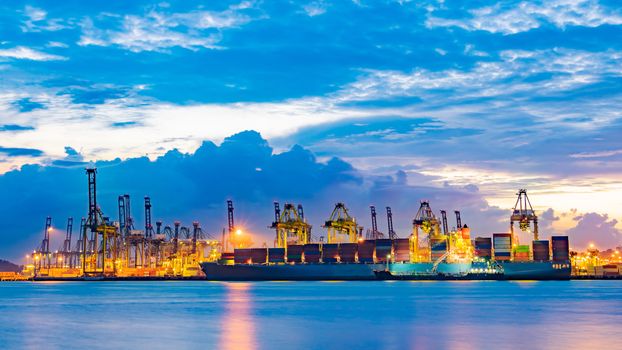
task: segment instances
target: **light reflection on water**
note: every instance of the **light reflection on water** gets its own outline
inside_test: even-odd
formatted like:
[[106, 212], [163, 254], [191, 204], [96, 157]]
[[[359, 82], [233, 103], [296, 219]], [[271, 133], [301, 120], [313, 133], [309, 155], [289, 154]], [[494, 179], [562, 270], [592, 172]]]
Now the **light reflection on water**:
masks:
[[218, 348], [226, 350], [252, 350], [256, 348], [255, 331], [251, 313], [252, 307], [252, 300], [249, 291], [252, 286], [248, 283], [228, 283], [226, 286], [225, 304], [224, 305], [225, 311], [222, 324], [221, 337]]
[[20, 348], [159, 349], [223, 349], [227, 350], [256, 349], [497, 349], [515, 348], [536, 349], [558, 349], [615, 348], [622, 340], [622, 281], [516, 282], [358, 282], [224, 283], [195, 281], [186, 282], [4, 283], [0, 283], [0, 349]]

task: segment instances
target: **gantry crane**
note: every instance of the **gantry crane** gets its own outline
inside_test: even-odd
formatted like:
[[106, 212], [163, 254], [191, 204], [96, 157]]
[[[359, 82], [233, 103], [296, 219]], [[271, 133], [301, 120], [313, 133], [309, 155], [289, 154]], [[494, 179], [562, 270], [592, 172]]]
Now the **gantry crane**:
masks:
[[448, 235], [449, 233], [448, 225], [447, 214], [445, 210], [441, 210], [440, 213], [441, 213], [442, 221], [443, 233], [444, 235]]
[[278, 202], [274, 202], [275, 214], [275, 220], [269, 228], [275, 229], [276, 234], [275, 247], [278, 247], [287, 249], [287, 245], [298, 244], [306, 244], [310, 242], [311, 232], [312, 226], [306, 222], [301, 204], [298, 208], [293, 204], [289, 203], [285, 203], [282, 213]]
[[529, 233], [531, 222], [533, 222], [533, 230], [534, 240], [539, 240], [538, 223], [538, 219], [527, 195], [526, 189], [519, 189], [517, 195], [518, 197], [511, 216], [510, 219], [510, 233], [512, 234], [512, 238], [515, 239], [514, 232], [514, 222], [518, 222], [520, 230]]
[[429, 240], [430, 236], [434, 238], [441, 237], [439, 221], [438, 220], [433, 213], [428, 200], [422, 200], [420, 203], [420, 207], [413, 221], [413, 236], [411, 240], [411, 251], [415, 257], [416, 261], [420, 261], [419, 249], [420, 239], [420, 231], [426, 235]]
[[50, 262], [50, 253], [49, 249], [50, 241], [50, 233], [52, 229], [51, 225], [52, 221], [51, 217], [48, 216], [46, 219], [44, 231], [44, 237], [41, 242], [40, 246], [33, 252], [33, 257], [35, 264], [35, 275], [38, 271], [40, 273], [42, 269], [47, 269], [49, 274]]
[[371, 239], [376, 239], [383, 238], [384, 234], [378, 230], [377, 219], [377, 215], [375, 206], [371, 205], [370, 207], [371, 221], [371, 231], [369, 230], [368, 229], [366, 238]]
[[345, 204], [340, 202], [336, 204], [329, 218], [323, 226], [327, 229], [327, 243], [336, 243], [345, 241], [352, 243], [356, 243], [362, 235], [362, 227], [357, 225], [356, 220], [349, 214]]
[[463, 225], [462, 224], [460, 211], [459, 210], [455, 210], [454, 212], [456, 217], [456, 229], [458, 230], [462, 229]]
[[63, 246], [61, 250], [61, 266], [68, 265], [66, 266], [73, 267], [72, 259], [71, 244], [72, 238], [73, 222], [73, 218], [69, 216], [67, 223], [66, 234], [65, 239], [63, 242]]
[[392, 239], [397, 239], [398, 237], [395, 231], [394, 230], [393, 221], [393, 217], [391, 207], [387, 206], [386, 209], [387, 217], [387, 221], [389, 238]]
[[[103, 216], [101, 209], [97, 206], [96, 185], [96, 168], [86, 168], [88, 182], [89, 212], [83, 233], [83, 245], [82, 264], [83, 274], [86, 276], [103, 276], [111, 273], [116, 274], [116, 266], [115, 262], [118, 256], [118, 236], [117, 227], [111, 224], [107, 218]], [[86, 244], [87, 240], [86, 233], [88, 228], [91, 232], [91, 249], [87, 250]]]

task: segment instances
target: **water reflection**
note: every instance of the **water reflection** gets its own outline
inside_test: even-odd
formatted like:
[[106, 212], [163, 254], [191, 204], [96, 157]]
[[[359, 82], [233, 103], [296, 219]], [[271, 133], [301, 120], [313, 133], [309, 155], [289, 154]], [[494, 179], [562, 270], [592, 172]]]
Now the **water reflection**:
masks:
[[250, 292], [251, 284], [247, 283], [226, 283], [225, 314], [222, 320], [220, 343], [219, 349], [232, 350], [252, 350], [257, 348], [257, 343], [255, 335], [255, 330], [252, 315], [252, 302]]

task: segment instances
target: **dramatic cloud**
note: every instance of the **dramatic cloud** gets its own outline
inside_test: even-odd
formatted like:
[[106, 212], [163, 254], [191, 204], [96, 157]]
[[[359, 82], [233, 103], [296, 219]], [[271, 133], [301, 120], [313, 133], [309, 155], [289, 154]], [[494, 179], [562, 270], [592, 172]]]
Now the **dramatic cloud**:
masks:
[[[562, 215], [575, 207], [578, 213], [606, 213], [620, 222], [622, 218], [620, 173], [622, 169], [622, 119], [621, 14], [614, 1], [512, 1], [492, 6], [483, 2], [413, 1], [363, 2], [246, 2], [234, 1], [202, 2], [193, 0], [178, 2], [93, 2], [29, 4], [2, 3], [0, 58], [0, 125], [32, 126], [32, 131], [3, 130], [2, 147], [41, 150], [40, 156], [0, 154], [0, 174], [14, 170], [29, 162], [77, 170], [88, 162], [143, 157], [153, 161], [174, 149], [192, 155], [205, 139], [218, 144], [230, 135], [250, 128], [262, 133], [279, 154], [299, 143], [325, 163], [335, 156], [355, 167], [367, 189], [397, 182], [411, 186], [469, 192], [473, 185], [478, 187], [476, 198], [503, 208], [514, 199], [515, 188], [527, 188], [540, 212], [552, 207], [561, 219], [552, 221], [556, 233], [575, 225]], [[359, 199], [363, 214], [368, 201], [364, 190], [359, 198], [355, 193], [346, 197]], [[80, 156], [67, 154], [66, 146], [74, 148]]]
[[[95, 164], [98, 168], [98, 199], [103, 211], [115, 219], [116, 215], [116, 199], [119, 194], [129, 193], [134, 199], [133, 211], [140, 228], [142, 220], [142, 197], [150, 194], [154, 207], [154, 218], [169, 224], [178, 219], [188, 226], [193, 220], [199, 220], [206, 231], [217, 237], [226, 222], [226, 199], [235, 200], [237, 222], [254, 234], [254, 242], [272, 244], [273, 234], [267, 228], [272, 217], [272, 201], [302, 203], [305, 207], [305, 213], [314, 226], [313, 234], [316, 238], [325, 234], [321, 226], [336, 202], [345, 201], [362, 226], [368, 226], [369, 204], [375, 204], [380, 208], [389, 205], [393, 207], [398, 234], [404, 238], [410, 234], [410, 223], [419, 205], [418, 199], [429, 199], [434, 209], [462, 209], [464, 221], [478, 234], [486, 235], [505, 226], [501, 221], [507, 215], [507, 211], [488, 206], [476, 188], [408, 186], [406, 173], [398, 172], [395, 176], [369, 177], [341, 160], [334, 158], [320, 163], [312, 153], [298, 145], [283, 153], [274, 153], [268, 143], [255, 132], [244, 132], [228, 138], [219, 146], [207, 141], [193, 154], [184, 154], [174, 150], [152, 161], [144, 157], [124, 160], [100, 161]], [[0, 235], [0, 256], [17, 257], [36, 246], [45, 217], [51, 215], [56, 229], [52, 235], [52, 248], [60, 243], [62, 230], [67, 216], [78, 218], [85, 215], [87, 195], [84, 166], [70, 166], [69, 158], [78, 163], [82, 159], [75, 149], [66, 146], [67, 162], [49, 166], [28, 165], [0, 176], [0, 188], [6, 199], [0, 203], [0, 220], [20, 222], [20, 225], [9, 225]], [[385, 226], [384, 210], [380, 210], [380, 225]]]
[[622, 230], [616, 228], [617, 220], [609, 218], [607, 214], [587, 213], [573, 218], [577, 223], [576, 227], [569, 229], [566, 233], [572, 237], [571, 244], [582, 248], [586, 247], [591, 243], [593, 243], [602, 249], [613, 248], [622, 244]]

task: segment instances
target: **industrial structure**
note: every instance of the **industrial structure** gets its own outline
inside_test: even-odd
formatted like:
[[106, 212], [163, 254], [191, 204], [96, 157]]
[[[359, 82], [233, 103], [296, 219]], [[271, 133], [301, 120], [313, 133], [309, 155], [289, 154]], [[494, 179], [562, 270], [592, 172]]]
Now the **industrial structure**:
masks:
[[[552, 279], [569, 277], [571, 256], [567, 237], [554, 236], [549, 240], [539, 240], [537, 217], [524, 189], [519, 190], [517, 200], [510, 216], [510, 231], [472, 239], [470, 229], [462, 220], [460, 210], [454, 210], [456, 226], [450, 226], [446, 210], [440, 210], [440, 217], [436, 216], [428, 200], [422, 200], [412, 222], [412, 232], [400, 238], [393, 226], [392, 207], [386, 206], [387, 232], [381, 232], [378, 226], [378, 214], [374, 205], [370, 206], [371, 225], [364, 237], [362, 228], [343, 202], [337, 202], [322, 226], [326, 234], [314, 238], [301, 204], [274, 202], [274, 220], [269, 227], [275, 234], [273, 247], [252, 248], [252, 239], [235, 222], [233, 200], [226, 200], [227, 226], [218, 239], [203, 229], [198, 220], [186, 225], [179, 221], [166, 224], [158, 219], [153, 226], [153, 204], [150, 196], [143, 197], [144, 222], [140, 226], [133, 215], [131, 195], [124, 194], [117, 196], [117, 221], [105, 215], [98, 205], [96, 169], [87, 169], [88, 209], [85, 217], [81, 218], [78, 234], [74, 235], [74, 218], [68, 217], [64, 238], [58, 250], [50, 251], [51, 217], [46, 217], [42, 241], [31, 255], [30, 273], [37, 279], [166, 278], [251, 279], [369, 279], [382, 278], [402, 279], [447, 277], [458, 278], [469, 276], [476, 278], [521, 278]], [[533, 224], [534, 240], [527, 245], [521, 245], [514, 233], [514, 222], [519, 222], [520, 229], [529, 233]]]
[[180, 222], [174, 222], [174, 230], [167, 224], [162, 231], [162, 221], [156, 221], [156, 231], [152, 224], [152, 205], [150, 196], [144, 197], [144, 230], [136, 229], [136, 223], [131, 210], [131, 198], [129, 194], [118, 195], [118, 221], [113, 221], [103, 213], [97, 202], [97, 170], [90, 168], [86, 170], [88, 185], [88, 212], [86, 217], [81, 220], [78, 238], [73, 245], [73, 218], [68, 218], [65, 237], [60, 250], [50, 252], [50, 233], [52, 229], [52, 219], [47, 216], [41, 245], [32, 254], [31, 274], [37, 278], [106, 278], [183, 277], [194, 278], [203, 276], [198, 264], [207, 261], [214, 261], [220, 258], [223, 248], [221, 242], [203, 231], [198, 221], [192, 222], [192, 227], [182, 226]]

